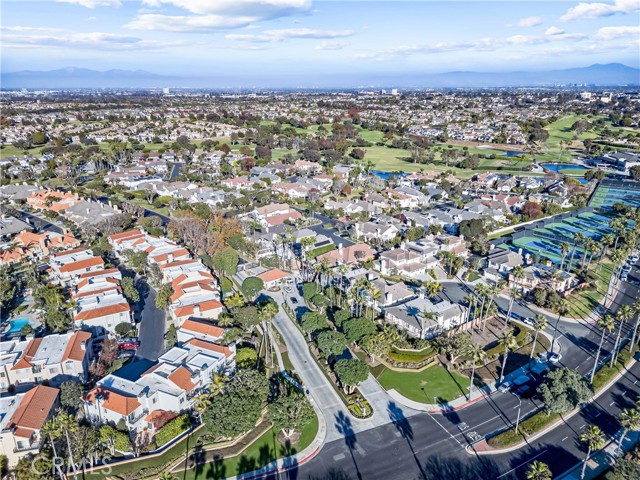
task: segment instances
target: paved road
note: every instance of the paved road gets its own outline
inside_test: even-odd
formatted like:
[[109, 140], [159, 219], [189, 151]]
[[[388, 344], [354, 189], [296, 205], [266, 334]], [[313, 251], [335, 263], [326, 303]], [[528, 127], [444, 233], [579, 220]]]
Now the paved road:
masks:
[[141, 320], [139, 326], [139, 335], [140, 345], [136, 353], [136, 358], [156, 361], [161, 354], [164, 353], [165, 345], [164, 337], [165, 329], [165, 311], [158, 309], [155, 305], [156, 291], [152, 288], [145, 288], [143, 284], [141, 291], [147, 290], [146, 294], [143, 298], [144, 303], [141, 315]]
[[[466, 451], [465, 447], [474, 443], [475, 438], [470, 432], [479, 430], [478, 426], [466, 425], [454, 418], [421, 414], [407, 419], [402, 416], [393, 404], [388, 405], [389, 424], [328, 443], [322, 449], [318, 456], [288, 474], [283, 474], [280, 478], [303, 479], [322, 479], [407, 480], [411, 479], [456, 480], [498, 479], [505, 480], [523, 478], [528, 464], [534, 458], [549, 464], [555, 476], [577, 464], [585, 454], [577, 439], [587, 424], [597, 424], [610, 438], [618, 429], [615, 418], [621, 409], [631, 407], [638, 396], [637, 382], [640, 377], [640, 365], [636, 364], [614, 387], [604, 394], [592, 405], [585, 408], [562, 425], [517, 451], [493, 456], [480, 456]], [[349, 431], [351, 427], [348, 421], [340, 421], [344, 430]]]
[[[534, 400], [521, 400], [510, 393], [496, 393], [459, 411], [440, 415], [420, 413], [401, 407], [387, 397], [386, 409], [377, 408], [376, 428], [365, 428], [356, 420], [344, 414], [329, 397], [313, 397], [325, 414], [328, 430], [333, 429], [321, 451], [315, 458], [295, 471], [293, 478], [411, 479], [416, 478], [460, 479], [473, 478], [521, 478], [528, 462], [538, 458], [551, 465], [555, 472], [560, 473], [578, 462], [582, 453], [577, 441], [581, 428], [587, 423], [597, 423], [610, 435], [617, 429], [613, 415], [639, 397], [637, 383], [640, 378], [640, 368], [636, 365], [625, 378], [599, 399], [596, 405], [585, 408], [583, 412], [569, 420], [567, 425], [556, 429], [525, 448], [510, 454], [487, 457], [474, 457], [465, 452], [464, 447], [481, 440], [487, 435], [514, 424], [520, 407], [522, 417], [542, 406]], [[562, 364], [588, 375], [593, 365], [593, 357], [600, 339], [600, 332], [587, 322], [562, 322], [559, 327], [559, 342], [563, 349]], [[638, 289], [628, 283], [622, 283], [612, 309], [631, 303], [638, 297]], [[453, 301], [458, 301], [468, 294], [463, 285], [446, 284], [444, 294]], [[304, 341], [298, 331], [285, 316], [280, 321], [294, 330], [301, 338], [282, 336], [292, 350], [298, 350], [295, 345]], [[612, 335], [605, 339], [602, 357], [606, 358], [616, 338]], [[516, 304], [513, 311], [523, 316], [531, 316], [535, 314], [524, 305]], [[304, 303], [296, 291], [286, 295], [298, 298], [298, 316], [304, 312]], [[299, 361], [305, 362], [306, 347], [292, 355]], [[509, 299], [497, 299], [498, 306], [506, 310]], [[323, 373], [310, 369], [305, 375], [314, 377]], [[347, 475], [347, 477], [327, 476], [328, 472]], [[629, 327], [622, 331], [628, 336]], [[314, 395], [314, 386], [308, 386]]]
[[28, 221], [32, 225], [37, 228], [41, 230], [47, 230], [62, 234], [64, 229], [60, 226], [43, 217], [40, 217], [28, 212], [22, 210], [18, 210], [20, 213], [20, 218], [24, 221]]
[[[374, 407], [374, 414], [371, 418], [364, 420], [358, 420], [352, 417], [336, 392], [320, 368], [312, 358], [302, 334], [285, 313], [281, 309], [274, 319], [273, 324], [286, 344], [289, 358], [294, 366], [296, 372], [300, 377], [316, 403], [322, 411], [327, 423], [327, 442], [344, 437], [344, 433], [332, 419], [341, 418], [352, 422], [352, 431], [361, 432], [389, 422], [384, 413], [384, 408], [376, 408], [380, 398], [377, 394], [371, 399]], [[305, 310], [304, 301], [297, 292], [293, 292], [287, 296], [298, 298], [298, 303], [293, 305], [302, 305], [297, 312], [300, 316]], [[402, 413], [407, 416], [416, 415], [417, 411], [401, 406]], [[268, 292], [280, 305], [283, 301], [282, 294]], [[379, 389], [387, 399], [388, 397], [385, 392], [376, 384], [375, 388]]]

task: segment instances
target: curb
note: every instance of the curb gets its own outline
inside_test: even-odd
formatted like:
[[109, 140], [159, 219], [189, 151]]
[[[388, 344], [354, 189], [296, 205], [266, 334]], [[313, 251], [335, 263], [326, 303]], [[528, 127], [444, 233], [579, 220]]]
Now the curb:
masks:
[[[624, 369], [615, 376], [586, 402], [570, 411], [566, 415], [544, 429], [535, 433], [531, 436], [526, 438], [522, 441], [512, 446], [503, 448], [484, 451], [478, 451], [474, 454], [481, 455], [495, 455], [507, 453], [520, 449], [548, 433], [580, 412], [584, 408], [592, 403], [611, 388], [626, 373], [638, 362], [634, 357], [625, 367], [624, 365]], [[464, 449], [469, 453], [468, 446]], [[484, 440], [486, 443], [486, 436]]]

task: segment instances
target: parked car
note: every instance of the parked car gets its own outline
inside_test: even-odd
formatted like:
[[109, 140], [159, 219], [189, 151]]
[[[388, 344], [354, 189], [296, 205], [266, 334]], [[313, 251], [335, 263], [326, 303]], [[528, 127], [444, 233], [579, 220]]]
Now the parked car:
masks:
[[630, 265], [634, 265], [640, 260], [640, 256], [636, 255], [633, 255], [629, 257], [628, 261]]
[[297, 298], [293, 297], [291, 297], [291, 299], [290, 299], [292, 304], [297, 304], [298, 302]]
[[523, 321], [526, 325], [534, 327], [535, 321], [533, 318], [529, 317], [528, 317], [523, 320]]
[[504, 381], [498, 388], [498, 391], [503, 393], [509, 391], [512, 386], [512, 383], [508, 381]]
[[135, 337], [130, 337], [132, 338], [123, 338], [118, 341], [118, 344], [121, 350], [135, 350], [140, 344], [139, 340]]
[[117, 358], [120, 359], [127, 358], [131, 358], [136, 355], [134, 354], [136, 353], [135, 350], [128, 350], [124, 349], [126, 350], [121, 350], [118, 354]]
[[513, 390], [513, 393], [517, 396], [521, 398], [530, 398], [534, 396], [536, 392], [535, 389], [528, 385], [523, 385]]
[[561, 354], [554, 352], [550, 352], [548, 355], [548, 359], [549, 363], [554, 364], [558, 363], [561, 360], [562, 356]]

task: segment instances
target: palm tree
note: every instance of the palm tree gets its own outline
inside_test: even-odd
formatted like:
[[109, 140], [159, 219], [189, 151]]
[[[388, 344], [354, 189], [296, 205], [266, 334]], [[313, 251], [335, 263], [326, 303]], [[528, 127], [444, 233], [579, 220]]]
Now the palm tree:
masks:
[[502, 365], [499, 383], [502, 384], [504, 378], [505, 370], [506, 365], [509, 351], [510, 351], [518, 347], [517, 342], [512, 330], [507, 330], [499, 340], [499, 344], [504, 347], [504, 352]]
[[554, 333], [550, 351], [553, 352], [557, 336], [558, 330], [559, 322], [561, 318], [568, 310], [568, 306], [566, 300], [561, 300], [558, 302], [557, 309], [558, 317], [557, 317], [554, 329]]
[[590, 377], [590, 381], [592, 384], [597, 367], [601, 351], [605, 336], [608, 331], [609, 335], [615, 328], [615, 322], [614, 318], [610, 315], [606, 314], [601, 317], [597, 322], [597, 326], [602, 330], [601, 337], [598, 349], [596, 354], [593, 368]]
[[[54, 459], [58, 459], [55, 442], [62, 434], [61, 430], [57, 424], [50, 418], [43, 426], [41, 432], [43, 436], [48, 436], [53, 451]], [[54, 465], [58, 473], [59, 478], [65, 478], [63, 473], [61, 469], [61, 462], [55, 460]]]
[[529, 466], [526, 472], [526, 480], [552, 480], [552, 474], [547, 464], [539, 461], [533, 461]]
[[629, 306], [624, 306], [619, 308], [616, 312], [616, 318], [619, 323], [618, 330], [614, 346], [611, 362], [611, 367], [613, 367], [617, 361], [619, 351], [620, 341], [623, 325], [629, 320], [633, 317], [633, 309]]
[[481, 320], [483, 317], [483, 312], [484, 306], [487, 296], [488, 286], [482, 283], [478, 283], [474, 288], [474, 293], [480, 303], [480, 307], [479, 311]]
[[211, 399], [211, 394], [204, 393], [197, 396], [194, 400], [192, 405], [192, 409], [196, 415], [199, 423], [202, 423], [202, 416], [204, 412], [210, 408], [212, 404]]
[[371, 304], [371, 312], [372, 318], [371, 316], [372, 323], [375, 319], [375, 312], [376, 312], [374, 304], [381, 299], [381, 292], [379, 288], [372, 284], [370, 284], [370, 288], [367, 292], [368, 296], [372, 303]]
[[631, 306], [632, 311], [636, 318], [636, 323], [635, 321], [631, 342], [629, 348], [630, 352], [633, 353], [633, 349], [635, 345], [636, 339], [637, 331], [640, 325], [640, 298]]
[[568, 273], [571, 269], [573, 265], [574, 256], [577, 248], [580, 245], [584, 242], [585, 238], [584, 233], [583, 235], [580, 231], [574, 235], [573, 240], [573, 245], [570, 259], [568, 265], [567, 271]]
[[623, 431], [619, 441], [618, 448], [619, 455], [622, 451], [622, 446], [624, 439], [629, 431], [636, 431], [640, 430], [640, 412], [636, 409], [625, 409], [618, 415], [618, 420], [620, 424], [623, 428]]
[[560, 268], [562, 271], [566, 257], [569, 252], [571, 248], [571, 246], [566, 242], [565, 242], [561, 244], [561, 248], [562, 258]]
[[518, 285], [519, 281], [525, 274], [523, 266], [518, 265], [511, 270], [510, 277], [513, 277], [513, 286], [511, 292], [509, 305], [506, 318], [505, 325], [507, 325], [510, 321], [512, 310], [515, 299], [518, 292]]
[[604, 435], [600, 428], [591, 424], [580, 437], [580, 441], [587, 446], [587, 453], [583, 463], [580, 480], [584, 480], [586, 470], [587, 462], [592, 452], [600, 449], [604, 447], [605, 441]]
[[265, 334], [265, 365], [272, 365], [272, 351], [270, 351], [271, 341], [271, 322], [273, 318], [277, 313], [277, 307], [271, 302], [269, 302], [260, 308], [259, 313], [260, 318], [264, 328]]
[[[475, 308], [477, 305], [477, 298], [472, 294], [470, 294], [466, 296], [463, 300], [467, 305], [467, 323], [471, 320], [475, 320], [476, 314]], [[471, 319], [471, 314], [472, 308], [474, 312], [473, 315], [473, 319]]]
[[472, 370], [470, 380], [469, 393], [468, 398], [470, 401], [472, 392], [474, 379], [475, 375], [476, 366], [478, 362], [483, 362], [486, 358], [486, 353], [481, 345], [477, 344], [472, 344], [469, 351], [469, 355], [471, 358], [472, 366]]
[[536, 345], [537, 343], [537, 339], [539, 332], [547, 328], [548, 320], [546, 316], [538, 314], [535, 318], [533, 325], [534, 332], [535, 332], [532, 346], [530, 355], [530, 359], [532, 359], [535, 352]]
[[602, 248], [600, 256], [597, 263], [600, 264], [605, 257], [609, 248], [614, 244], [615, 238], [612, 234], [608, 233], [603, 236], [600, 240], [600, 244], [602, 245]]
[[439, 282], [435, 281], [426, 281], [422, 284], [425, 289], [426, 293], [429, 298], [433, 298], [437, 296], [437, 294], [441, 292], [443, 288], [442, 286]]
[[77, 475], [77, 470], [73, 456], [73, 452], [69, 435], [70, 432], [74, 432], [78, 430], [79, 426], [78, 422], [73, 416], [61, 409], [59, 409], [51, 419], [47, 421], [44, 428], [52, 440], [52, 445], [56, 439], [64, 436], [66, 440], [69, 457], [70, 465], [74, 473], [74, 476]]

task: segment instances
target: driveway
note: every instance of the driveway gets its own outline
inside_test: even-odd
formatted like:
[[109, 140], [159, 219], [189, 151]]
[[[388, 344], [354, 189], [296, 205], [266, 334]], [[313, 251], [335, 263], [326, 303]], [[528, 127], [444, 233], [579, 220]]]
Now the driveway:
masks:
[[20, 213], [20, 219], [24, 221], [28, 221], [32, 225], [41, 230], [47, 230], [62, 234], [64, 230], [63, 231], [63, 227], [60, 226], [43, 217], [40, 217], [28, 212], [22, 210], [18, 210]]
[[141, 319], [139, 326], [139, 335], [140, 345], [136, 353], [136, 359], [143, 359], [155, 361], [164, 353], [165, 349], [164, 332], [165, 334], [165, 311], [158, 309], [155, 305], [156, 291], [147, 285], [145, 281], [138, 279], [137, 286], [143, 299]]

